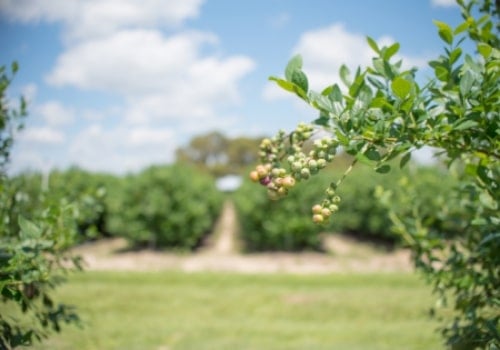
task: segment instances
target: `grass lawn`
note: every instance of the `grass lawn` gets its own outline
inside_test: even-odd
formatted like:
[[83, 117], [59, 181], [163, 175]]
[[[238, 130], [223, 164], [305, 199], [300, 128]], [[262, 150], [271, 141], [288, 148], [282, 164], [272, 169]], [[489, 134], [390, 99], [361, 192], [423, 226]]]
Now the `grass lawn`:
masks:
[[200, 350], [245, 349], [372, 349], [442, 349], [440, 337], [435, 330], [437, 324], [429, 319], [426, 312], [433, 301], [429, 288], [417, 276], [409, 274], [331, 275], [248, 275], [223, 273], [139, 272], [86, 272], [75, 276], [58, 291], [58, 299], [78, 306], [84, 328], [64, 327], [62, 333], [54, 335], [35, 349], [155, 349], [159, 350], [186, 349]]

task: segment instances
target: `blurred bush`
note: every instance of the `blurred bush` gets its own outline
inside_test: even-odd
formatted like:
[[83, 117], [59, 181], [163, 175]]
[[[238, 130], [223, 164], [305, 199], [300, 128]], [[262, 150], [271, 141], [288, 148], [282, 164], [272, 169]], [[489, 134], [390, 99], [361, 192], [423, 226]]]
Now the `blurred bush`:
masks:
[[[345, 164], [333, 164], [333, 166], [307, 181], [308, 186], [299, 182], [286, 197], [276, 202], [268, 199], [265, 187], [259, 188], [247, 180], [234, 196], [241, 226], [241, 236], [248, 250], [253, 251], [263, 251], [274, 250], [293, 251], [311, 249], [320, 249], [320, 241], [318, 236], [319, 232], [340, 232], [360, 238], [388, 244], [397, 244], [402, 240], [399, 235], [390, 230], [392, 224], [390, 220], [388, 206], [380, 201], [380, 192], [397, 193], [405, 182], [412, 182], [419, 194], [430, 205], [423, 208], [429, 219], [427, 224], [442, 232], [446, 232], [449, 236], [457, 233], [456, 229], [450, 221], [440, 220], [435, 214], [440, 202], [451, 200], [450, 193], [456, 182], [445, 171], [436, 167], [408, 167], [403, 171], [395, 169], [387, 174], [378, 174], [367, 166], [359, 165], [352, 172], [353, 176], [348, 176], [337, 191], [341, 199], [338, 211], [331, 216], [329, 224], [318, 226], [311, 221], [312, 207], [332, 182], [336, 182], [344, 174]], [[403, 206], [407, 204], [402, 202], [397, 204]]]
[[169, 166], [153, 166], [137, 174], [125, 177], [111, 189], [108, 202], [110, 211], [109, 226], [111, 232], [116, 235], [125, 237], [135, 246], [147, 246], [157, 248], [167, 248], [194, 249], [213, 226], [222, 206], [222, 194], [216, 189], [214, 179], [187, 166], [173, 165]]
[[[107, 234], [106, 224], [107, 212], [105, 201], [106, 197], [106, 186], [113, 176], [92, 173], [75, 168], [64, 171], [55, 171], [45, 175], [38, 173], [23, 173], [9, 179], [9, 186], [14, 189], [15, 197], [11, 198], [12, 206], [12, 214], [15, 216], [20, 214], [31, 220], [38, 216], [47, 208], [47, 202], [54, 203], [68, 208], [76, 224], [76, 230], [78, 234], [76, 238], [79, 242], [89, 239], [97, 238]], [[13, 225], [17, 224], [15, 220], [11, 220]]]

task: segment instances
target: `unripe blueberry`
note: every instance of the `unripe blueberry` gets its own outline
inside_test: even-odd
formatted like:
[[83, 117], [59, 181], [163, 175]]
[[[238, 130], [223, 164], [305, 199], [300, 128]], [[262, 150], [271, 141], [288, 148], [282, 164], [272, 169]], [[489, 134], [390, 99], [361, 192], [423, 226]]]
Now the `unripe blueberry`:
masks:
[[338, 196], [334, 196], [332, 199], [332, 202], [335, 203], [339, 203], [341, 200], [342, 199]]
[[325, 151], [319, 151], [317, 154], [317, 158], [319, 159], [323, 159], [326, 158], [327, 155]]
[[313, 206], [312, 209], [313, 214], [320, 214], [322, 210], [323, 209], [321, 205], [317, 204]]
[[267, 176], [268, 175], [268, 171], [264, 165], [257, 165], [256, 170], [259, 176], [259, 178], [263, 178]]
[[302, 167], [302, 166], [301, 162], [296, 161], [296, 162], [293, 163], [291, 167], [292, 167], [292, 170], [297, 171], [301, 169]]
[[290, 176], [286, 176], [282, 181], [282, 185], [286, 188], [292, 188], [295, 184], [295, 180], [294, 178]]
[[287, 174], [286, 169], [282, 168], [280, 168], [279, 171], [279, 176], [282, 177], [283, 177]]
[[310, 169], [317, 169], [317, 165], [318, 167], [316, 160], [312, 159], [310, 161], [309, 159], [308, 165]]
[[301, 177], [306, 180], [309, 179], [311, 174], [309, 169], [307, 168], [303, 168], [300, 173]]
[[319, 224], [324, 222], [324, 219], [323, 215], [319, 214], [314, 214], [313, 217], [313, 222]]
[[326, 167], [327, 162], [326, 161], [325, 159], [318, 159], [317, 163], [318, 167], [318, 168], [322, 169], [322, 168]]
[[333, 213], [338, 211], [338, 206], [335, 204], [331, 204], [329, 207], [330, 212]]
[[280, 173], [280, 169], [278, 168], [273, 168], [271, 171], [272, 176], [274, 177], [278, 177]]
[[321, 214], [326, 218], [327, 218], [333, 213], [329, 210], [331, 209], [325, 208], [324, 207], [321, 211]]
[[279, 187], [281, 188], [278, 188], [277, 193], [282, 197], [286, 195], [287, 195], [288, 191], [287, 188], [283, 187]]
[[260, 181], [259, 180], [259, 175], [256, 170], [252, 171], [251, 171], [249, 175], [250, 179], [254, 182]]
[[268, 193], [268, 198], [272, 200], [278, 200], [280, 197], [278, 193], [276, 191], [269, 189], [267, 193]]
[[329, 187], [328, 189], [327, 187], [326, 194], [327, 196], [331, 198], [334, 197], [336, 192], [335, 191], [333, 188]]
[[262, 140], [261, 143], [261, 147], [267, 147], [271, 146], [272, 143], [270, 139], [266, 138]]

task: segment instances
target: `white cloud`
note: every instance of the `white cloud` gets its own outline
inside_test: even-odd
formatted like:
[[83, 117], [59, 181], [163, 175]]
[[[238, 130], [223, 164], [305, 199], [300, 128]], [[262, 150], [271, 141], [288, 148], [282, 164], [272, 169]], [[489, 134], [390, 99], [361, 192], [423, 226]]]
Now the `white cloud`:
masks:
[[207, 45], [217, 44], [217, 39], [214, 35], [197, 32], [186, 32], [168, 37], [163, 36], [160, 32], [151, 30], [127, 30], [70, 48], [60, 56], [54, 69], [48, 76], [48, 82], [56, 86], [73, 86], [84, 89], [104, 91], [121, 94], [128, 102], [126, 119], [138, 122], [168, 118], [180, 118], [190, 116], [202, 117], [214, 114], [214, 108], [219, 105], [237, 102], [239, 98], [237, 83], [240, 79], [254, 68], [255, 64], [250, 58], [242, 56], [233, 56], [224, 58], [215, 56], [201, 56], [201, 50]]
[[[359, 66], [365, 66], [369, 65], [374, 54], [368, 45], [364, 35], [348, 32], [342, 24], [335, 24], [328, 27], [304, 33], [293, 50], [294, 54], [298, 53], [302, 55], [304, 64], [304, 70], [307, 74], [309, 78], [310, 84], [314, 89], [319, 90], [335, 82], [340, 81], [338, 72], [342, 64], [346, 64], [352, 70]], [[388, 37], [383, 37], [377, 41], [386, 44], [394, 41]]]
[[75, 113], [73, 109], [66, 107], [59, 102], [55, 101], [50, 101], [35, 107], [35, 114], [39, 114], [49, 126], [59, 126], [66, 125], [74, 121], [75, 117]]
[[90, 170], [116, 172], [135, 171], [154, 163], [164, 163], [171, 162], [177, 141], [173, 130], [168, 128], [148, 127], [137, 128], [121, 126], [105, 130], [100, 124], [93, 124], [80, 132], [75, 138], [69, 150], [69, 156], [72, 164], [76, 164]]
[[109, 34], [119, 29], [126, 28], [165, 26], [177, 26], [187, 19], [198, 16], [203, 0], [144, 0], [140, 1], [132, 0], [51, 0], [0, 0], [0, 11], [6, 13], [11, 19], [26, 22], [36, 22], [40, 21], [55, 22], [62, 22], [66, 29], [67, 40], [82, 40]]
[[45, 126], [43, 127], [31, 127], [27, 128], [18, 134], [19, 139], [27, 143], [36, 144], [55, 145], [64, 143], [65, 139], [64, 134], [60, 131], [50, 127]]
[[457, 6], [456, 0], [431, 0], [431, 4], [436, 7], [448, 7]]
[[[339, 69], [344, 63], [351, 71], [353, 75], [358, 66], [365, 67], [370, 65], [375, 54], [369, 46], [364, 35], [347, 31], [342, 24], [337, 23], [327, 27], [303, 33], [292, 51], [292, 55], [299, 54], [302, 56], [304, 65], [303, 69], [308, 77], [309, 85], [313, 90], [320, 91], [326, 87], [334, 83], [338, 83], [343, 87], [339, 75]], [[405, 68], [416, 67], [425, 67], [427, 59], [420, 57], [414, 57], [398, 54], [396, 57], [403, 60], [403, 64]], [[293, 95], [281, 92], [279, 88], [267, 84], [263, 91], [263, 97], [269, 100], [276, 99]], [[396, 41], [388, 36], [384, 36], [376, 40], [379, 46], [388, 46]]]

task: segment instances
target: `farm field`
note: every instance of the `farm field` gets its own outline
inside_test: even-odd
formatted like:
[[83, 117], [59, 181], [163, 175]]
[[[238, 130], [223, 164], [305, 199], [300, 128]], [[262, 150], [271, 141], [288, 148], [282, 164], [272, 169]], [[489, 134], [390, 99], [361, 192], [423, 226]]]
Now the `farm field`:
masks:
[[58, 292], [58, 299], [77, 306], [83, 322], [82, 328], [65, 327], [62, 333], [51, 337], [48, 342], [35, 346], [37, 349], [276, 349], [441, 349], [439, 336], [435, 330], [437, 324], [429, 319], [427, 310], [432, 301], [430, 290], [419, 277], [412, 273], [330, 274], [301, 275], [297, 274], [241, 274], [222, 272], [204, 272], [188, 273], [177, 271], [147, 272], [127, 271], [90, 271], [73, 276]]

